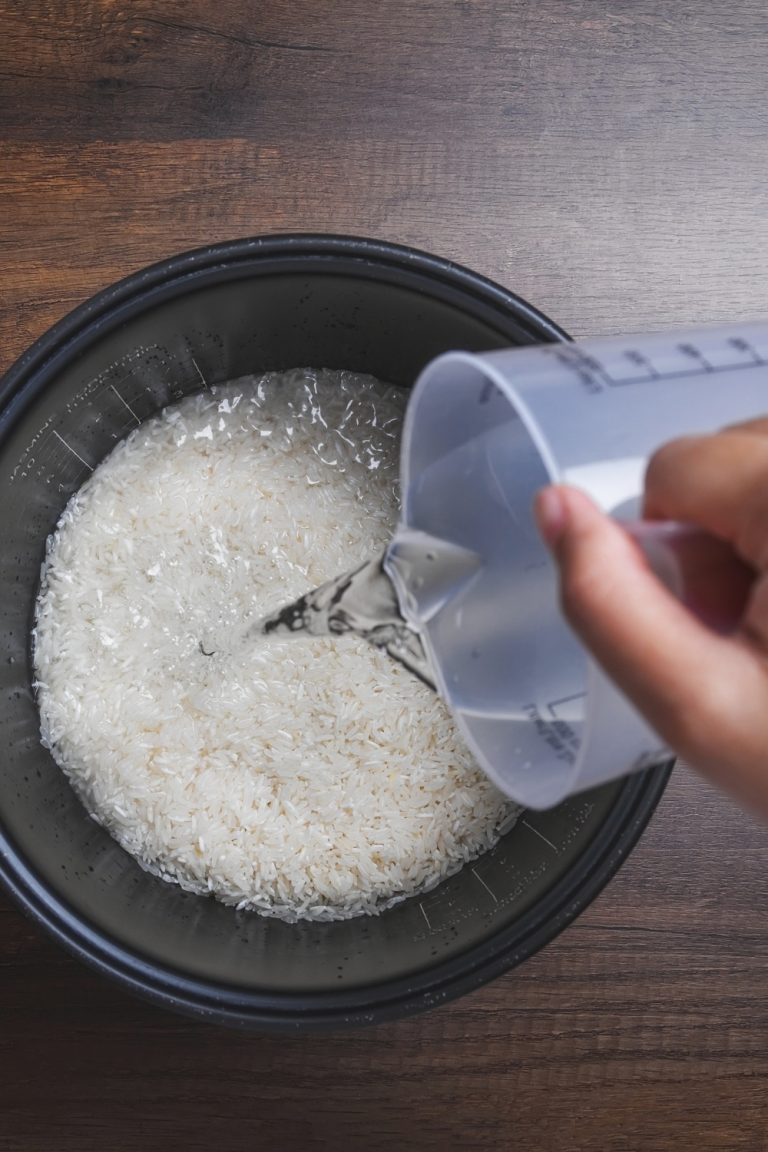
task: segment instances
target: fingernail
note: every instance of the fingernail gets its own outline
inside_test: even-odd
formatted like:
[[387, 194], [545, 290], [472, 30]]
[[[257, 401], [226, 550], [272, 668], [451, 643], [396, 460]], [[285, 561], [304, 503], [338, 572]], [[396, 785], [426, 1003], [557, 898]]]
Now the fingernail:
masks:
[[556, 487], [550, 486], [539, 491], [536, 496], [534, 506], [535, 515], [539, 531], [544, 541], [549, 548], [554, 548], [565, 530], [567, 521], [567, 510], [565, 501], [560, 491]]

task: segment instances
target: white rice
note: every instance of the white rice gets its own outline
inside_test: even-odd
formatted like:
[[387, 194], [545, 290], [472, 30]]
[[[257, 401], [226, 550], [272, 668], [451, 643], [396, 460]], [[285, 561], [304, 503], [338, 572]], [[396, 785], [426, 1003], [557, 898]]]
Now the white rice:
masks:
[[[403, 669], [359, 640], [267, 638], [233, 660], [221, 651], [234, 629], [383, 549], [396, 519], [398, 440], [404, 402], [400, 391], [348, 373], [299, 371], [240, 381], [186, 399], [140, 427], [119, 445], [70, 501], [48, 546], [35, 627], [35, 662], [42, 737], [93, 815], [147, 869], [196, 893], [212, 893], [225, 903], [285, 918], [334, 919], [375, 912], [436, 882], [491, 846], [515, 812], [472, 761], [441, 701]], [[219, 651], [211, 659], [200, 653], [200, 640]]]

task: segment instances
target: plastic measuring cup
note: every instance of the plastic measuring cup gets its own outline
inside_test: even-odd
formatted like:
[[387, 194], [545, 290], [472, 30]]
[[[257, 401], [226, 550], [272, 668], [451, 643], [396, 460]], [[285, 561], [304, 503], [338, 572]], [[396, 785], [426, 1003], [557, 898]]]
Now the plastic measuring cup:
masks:
[[[457, 352], [443, 355], [427, 366], [415, 385], [406, 415], [401, 464], [403, 518], [384, 563], [398, 591], [407, 620], [421, 632], [438, 684], [479, 764], [504, 792], [527, 807], [546, 808], [579, 791], [669, 758], [670, 751], [586, 653], [560, 613], [555, 569], [533, 523], [532, 502], [536, 491], [550, 482], [566, 482], [585, 490], [607, 513], [629, 520], [638, 516], [646, 459], [660, 444], [679, 435], [703, 433], [768, 412], [768, 325], [735, 325], [719, 328], [513, 349], [479, 355]], [[656, 571], [678, 595], [683, 589], [676, 549], [687, 529], [646, 523], [633, 530]]]

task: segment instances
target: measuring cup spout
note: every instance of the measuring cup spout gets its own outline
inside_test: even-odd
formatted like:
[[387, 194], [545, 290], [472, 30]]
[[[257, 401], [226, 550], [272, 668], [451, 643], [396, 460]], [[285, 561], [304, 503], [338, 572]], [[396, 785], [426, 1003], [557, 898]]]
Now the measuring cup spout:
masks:
[[479, 571], [482, 561], [476, 552], [438, 537], [401, 526], [396, 533], [385, 554], [384, 567], [396, 589], [403, 614], [410, 625], [419, 630], [454, 598]]

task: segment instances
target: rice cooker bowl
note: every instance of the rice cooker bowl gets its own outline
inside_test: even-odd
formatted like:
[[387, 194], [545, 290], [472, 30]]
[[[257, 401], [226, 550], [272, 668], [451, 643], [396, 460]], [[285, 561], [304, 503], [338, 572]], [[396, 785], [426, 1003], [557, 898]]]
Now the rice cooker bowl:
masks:
[[202, 386], [257, 372], [307, 366], [349, 369], [408, 387], [428, 360], [449, 349], [481, 350], [568, 338], [556, 325], [516, 296], [464, 268], [408, 248], [352, 237], [283, 235], [233, 241], [173, 257], [102, 291], [50, 330], [20, 358], [0, 383], [0, 540], [0, 622], [6, 658], [0, 663], [0, 715], [4, 752], [0, 781], [0, 878], [25, 911], [72, 952], [123, 985], [171, 1008], [247, 1028], [285, 1030], [349, 1027], [407, 1015], [470, 991], [526, 959], [556, 935], [595, 897], [636, 842], [664, 789], [669, 765], [571, 799], [550, 812], [526, 815], [492, 850], [430, 891], [371, 918], [291, 924], [231, 909], [148, 875], [87, 813], [39, 739], [29, 640], [45, 542], [71, 494], [138, 420]]

